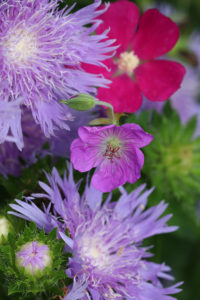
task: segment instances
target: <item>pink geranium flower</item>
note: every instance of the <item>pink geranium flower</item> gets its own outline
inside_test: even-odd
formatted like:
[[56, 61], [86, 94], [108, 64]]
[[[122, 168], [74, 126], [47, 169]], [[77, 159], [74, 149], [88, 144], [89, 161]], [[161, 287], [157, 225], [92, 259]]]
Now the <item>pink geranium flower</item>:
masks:
[[99, 88], [97, 97], [101, 100], [109, 102], [114, 106], [115, 112], [134, 112], [138, 110], [142, 103], [142, 93], [151, 101], [165, 101], [179, 89], [185, 73], [184, 67], [180, 64], [176, 62], [158, 58], [169, 52], [175, 45], [179, 37], [179, 30], [176, 24], [169, 18], [160, 13], [157, 9], [148, 9], [139, 19], [139, 9], [135, 4], [126, 0], [118, 0], [117, 2], [111, 3], [109, 9], [100, 17], [103, 22], [96, 31], [99, 33], [103, 32], [106, 28], [110, 27], [109, 38], [116, 38], [116, 43], [120, 45], [116, 52], [116, 56], [104, 62], [108, 69], [107, 71], [103, 68], [90, 65], [84, 65], [85, 69], [96, 74], [100, 73], [112, 80], [110, 88]]
[[147, 145], [152, 141], [153, 137], [147, 133], [137, 124], [125, 124], [121, 126], [112, 125], [101, 127], [81, 127], [78, 132], [79, 137], [72, 142], [71, 147], [71, 161], [75, 169], [79, 170], [80, 172], [84, 172], [88, 171], [94, 167], [97, 167], [92, 178], [92, 183], [94, 187], [102, 192], [108, 192], [121, 185], [127, 182], [134, 183], [140, 176], [140, 172], [144, 162], [144, 156], [139, 148], [141, 148]]

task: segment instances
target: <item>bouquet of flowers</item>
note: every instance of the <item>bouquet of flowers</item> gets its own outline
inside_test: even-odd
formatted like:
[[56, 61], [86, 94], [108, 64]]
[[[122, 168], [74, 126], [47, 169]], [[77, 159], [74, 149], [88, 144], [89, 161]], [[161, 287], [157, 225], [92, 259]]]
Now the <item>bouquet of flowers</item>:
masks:
[[139, 1], [121, 0], [106, 2], [99, 0], [88, 1], [28, 0], [2, 0], [0, 4], [0, 104], [0, 257], [1, 299], [37, 300], [41, 299], [80, 300], [173, 300], [180, 296], [182, 300], [199, 299], [200, 295], [198, 291], [200, 230], [200, 130], [199, 77], [200, 47], [198, 30], [185, 24], [189, 15], [175, 7], [144, 0]]

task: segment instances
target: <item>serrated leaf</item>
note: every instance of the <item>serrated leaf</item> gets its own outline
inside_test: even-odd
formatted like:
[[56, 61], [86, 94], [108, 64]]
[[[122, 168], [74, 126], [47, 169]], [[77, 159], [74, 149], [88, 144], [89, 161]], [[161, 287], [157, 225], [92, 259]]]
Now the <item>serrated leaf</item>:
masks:
[[195, 132], [195, 130], [197, 126], [197, 115], [196, 115], [191, 118], [190, 119], [185, 126], [183, 130], [182, 139], [186, 142], [192, 138]]

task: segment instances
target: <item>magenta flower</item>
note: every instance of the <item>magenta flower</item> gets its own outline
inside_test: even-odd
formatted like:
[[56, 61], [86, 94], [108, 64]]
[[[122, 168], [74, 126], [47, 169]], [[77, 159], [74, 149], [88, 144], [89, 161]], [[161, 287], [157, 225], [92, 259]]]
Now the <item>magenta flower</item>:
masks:
[[179, 88], [185, 74], [185, 70], [183, 66], [177, 62], [161, 59], [157, 59], [170, 51], [176, 43], [179, 37], [179, 30], [176, 24], [169, 18], [160, 13], [157, 9], [148, 9], [139, 19], [139, 9], [135, 4], [125, 0], [121, 0], [112, 3], [106, 13], [100, 17], [103, 22], [96, 32], [101, 33], [105, 28], [110, 27], [109, 37], [117, 39], [116, 43], [120, 45], [116, 52], [115, 58], [104, 61], [110, 72], [107, 71], [102, 68], [86, 65], [85, 69], [96, 74], [100, 73], [112, 80], [112, 82], [109, 89], [99, 88], [98, 93], [98, 99], [109, 102], [113, 105], [116, 112], [134, 112], [138, 110], [142, 103], [142, 93], [151, 101], [165, 101]]
[[134, 183], [140, 176], [140, 172], [144, 162], [144, 158], [143, 154], [139, 148], [146, 146], [152, 141], [153, 137], [147, 133], [137, 124], [125, 124], [119, 127], [113, 125], [102, 127], [80, 127], [78, 133], [80, 138], [73, 140], [71, 147], [71, 161], [73, 164], [74, 168], [82, 172], [88, 171], [94, 167], [98, 167], [97, 168], [92, 178], [92, 183], [95, 188], [103, 192], [111, 191], [115, 188], [127, 182]]
[[49, 266], [51, 262], [50, 251], [48, 246], [44, 244], [40, 243], [36, 241], [31, 241], [33, 242], [29, 242], [22, 246], [22, 247], [19, 252], [17, 252], [16, 256], [16, 260], [19, 267], [24, 267], [26, 272], [33, 275], [37, 274], [39, 270], [42, 271], [45, 267]]

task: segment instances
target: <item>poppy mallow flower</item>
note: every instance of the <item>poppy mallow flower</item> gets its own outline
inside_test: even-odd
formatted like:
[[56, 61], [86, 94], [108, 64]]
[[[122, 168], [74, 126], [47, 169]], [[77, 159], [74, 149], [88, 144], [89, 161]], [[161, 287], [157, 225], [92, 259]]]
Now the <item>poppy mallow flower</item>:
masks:
[[115, 188], [128, 182], [133, 183], [140, 177], [140, 172], [144, 162], [144, 156], [140, 149], [141, 148], [149, 144], [153, 139], [152, 135], [146, 133], [138, 124], [125, 124], [121, 126], [112, 125], [101, 127], [81, 127], [78, 131], [79, 137], [72, 142], [71, 147], [71, 161], [75, 169], [81, 172], [85, 172], [97, 166], [97, 168], [92, 178], [92, 183], [95, 188], [103, 192], [107, 192], [111, 191]]
[[169, 52], [175, 45], [179, 37], [179, 29], [175, 23], [156, 9], [148, 9], [140, 18], [138, 7], [133, 3], [126, 0], [119, 0], [111, 4], [108, 10], [100, 17], [103, 22], [96, 31], [98, 34], [110, 26], [109, 38], [115, 38], [116, 42], [119, 46], [114, 57], [106, 60], [107, 70], [90, 65], [84, 65], [85, 69], [96, 74], [103, 74], [107, 79], [113, 79], [109, 89], [99, 87], [97, 97], [101, 100], [109, 102], [114, 106], [114, 110], [119, 113], [126, 112], [132, 113], [137, 111], [140, 107], [142, 103], [142, 97], [143, 93], [150, 101], [165, 101], [179, 89], [185, 73], [185, 68], [179, 63], [161, 58], [162, 56]]

